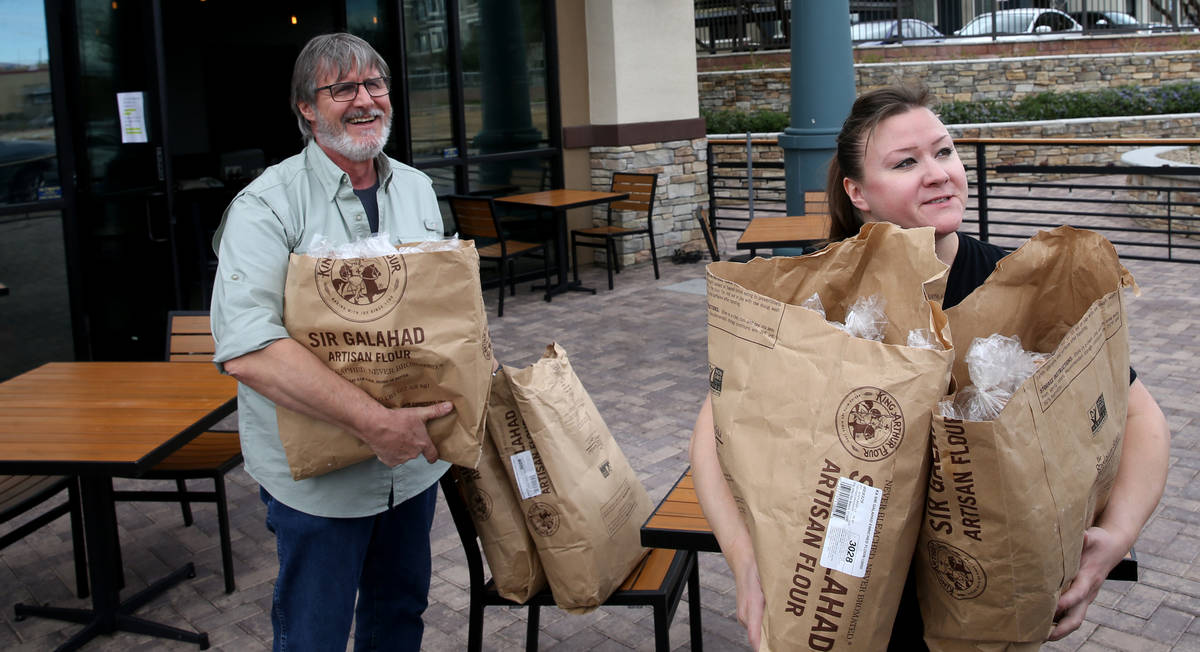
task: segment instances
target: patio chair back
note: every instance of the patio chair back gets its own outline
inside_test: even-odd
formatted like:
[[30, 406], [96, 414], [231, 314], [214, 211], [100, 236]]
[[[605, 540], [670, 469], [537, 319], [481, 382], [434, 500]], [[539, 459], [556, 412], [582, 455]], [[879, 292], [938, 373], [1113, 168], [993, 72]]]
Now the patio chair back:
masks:
[[[235, 590], [229, 519], [224, 479], [224, 475], [242, 463], [239, 434], [235, 432], [211, 431], [202, 433], [138, 478], [153, 480], [175, 480], [176, 491], [126, 490], [113, 492], [116, 500], [144, 502], [179, 502], [185, 527], [193, 524], [190, 502], [211, 502], [216, 504], [223, 573], [226, 594]], [[166, 359], [171, 362], [200, 362], [211, 364], [215, 350], [208, 311], [173, 311], [168, 314], [168, 326]], [[213, 481], [214, 491], [196, 491], [188, 488], [185, 480], [206, 478]]]
[[611, 215], [615, 211], [632, 211], [646, 215], [648, 220], [647, 229], [652, 232], [652, 225], [649, 221], [649, 217], [652, 213], [655, 195], [657, 175], [645, 173], [614, 173], [611, 188], [611, 192], [629, 193], [629, 198], [609, 204], [609, 215], [608, 224], [612, 223]]
[[76, 578], [76, 593], [81, 598], [89, 597], [89, 589], [81, 506], [76, 476], [0, 475], [0, 524], [7, 522], [35, 508], [67, 490], [67, 501], [58, 504], [0, 536], [0, 551], [65, 514], [70, 514], [70, 519]]
[[[621, 271], [620, 259], [616, 250], [616, 240], [630, 236], [645, 234], [656, 280], [660, 278], [653, 227], [653, 214], [657, 183], [657, 174], [616, 172], [612, 178], [611, 191], [630, 194], [627, 199], [610, 203], [606, 217], [606, 225], [572, 230], [570, 235], [574, 280], [579, 281], [579, 269], [578, 246], [601, 249], [605, 252], [605, 262], [609, 290], [613, 289], [613, 274]], [[614, 226], [613, 213], [631, 211], [645, 216], [645, 224], [640, 226]]]
[[486, 197], [452, 196], [449, 200], [452, 212], [460, 237], [464, 239], [490, 239], [503, 241], [497, 221], [493, 203], [491, 199]]

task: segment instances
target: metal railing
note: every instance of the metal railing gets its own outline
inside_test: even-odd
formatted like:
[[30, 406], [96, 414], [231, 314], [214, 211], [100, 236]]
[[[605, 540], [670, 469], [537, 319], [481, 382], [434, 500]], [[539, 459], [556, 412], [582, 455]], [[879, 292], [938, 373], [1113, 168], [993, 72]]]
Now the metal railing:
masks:
[[786, 215], [786, 186], [784, 163], [777, 138], [755, 137], [750, 133], [742, 137], [709, 137], [707, 145], [709, 204], [708, 213], [711, 231], [719, 236], [721, 232], [740, 234], [753, 217]]
[[[850, 1], [852, 41], [857, 44], [875, 44], [1001, 40], [1010, 38], [1051, 39], [1070, 34], [1104, 35], [1181, 31], [1196, 31], [1195, 25], [1200, 24], [1200, 0], [1158, 0], [1148, 3], [1136, 3], [1132, 10], [1126, 0], [1079, 0], [1068, 3], [1066, 12], [1015, 6], [1024, 13], [1020, 16], [1005, 13], [1014, 3], [1007, 0], [979, 0], [964, 7], [961, 14], [938, 14], [929, 3], [923, 3], [920, 10], [914, 0]], [[695, 0], [694, 11], [697, 51], [711, 53], [790, 49], [791, 0]], [[955, 34], [979, 16], [981, 21], [968, 28], [969, 33]]]
[[1010, 250], [1043, 229], [1066, 224], [1099, 232], [1115, 245], [1122, 258], [1200, 264], [1200, 166], [1142, 166], [1126, 165], [1022, 164], [998, 153], [1003, 148], [1036, 152], [1025, 160], [1038, 160], [1037, 148], [1126, 150], [1138, 147], [1173, 145], [1183, 147], [1200, 147], [1200, 139], [1040, 139], [960, 138], [955, 141], [965, 162], [971, 159], [963, 150], [974, 148], [974, 164], [967, 167], [969, 178], [972, 174], [965, 224], [974, 225], [980, 238]]
[[[963, 230], [1011, 250], [1041, 230], [1065, 224], [1098, 232], [1113, 242], [1122, 258], [1200, 264], [1200, 165], [1164, 167], [1117, 164], [1121, 154], [1134, 148], [1158, 146], [1200, 147], [1200, 139], [1068, 139], [960, 138], [955, 141], [968, 172], [969, 192]], [[708, 139], [709, 222], [713, 232], [735, 238], [752, 218], [786, 214], [786, 183], [783, 156], [775, 135], [746, 136]], [[1061, 164], [1026, 164], [1052, 156], [1069, 162]], [[1109, 164], [1070, 164], [1070, 158], [1102, 160]]]

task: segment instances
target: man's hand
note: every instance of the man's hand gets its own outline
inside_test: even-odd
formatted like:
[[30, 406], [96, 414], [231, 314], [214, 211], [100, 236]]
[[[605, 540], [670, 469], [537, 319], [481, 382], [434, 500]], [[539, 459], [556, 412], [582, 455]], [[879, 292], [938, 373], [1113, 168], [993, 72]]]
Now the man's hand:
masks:
[[382, 462], [393, 467], [422, 455], [431, 463], [439, 459], [425, 426], [428, 420], [445, 416], [453, 410], [453, 404], [447, 401], [428, 406], [408, 408], [388, 408], [333, 371], [296, 340], [283, 337], [264, 348], [225, 362], [225, 370], [240, 382], [256, 390], [275, 403], [305, 415], [337, 426], [362, 439]]
[[390, 467], [398, 466], [422, 454], [430, 464], [438, 459], [437, 451], [429, 436], [425, 425], [427, 421], [447, 415], [453, 410], [453, 403], [446, 401], [429, 406], [406, 408], [386, 408], [368, 430], [362, 432], [362, 438], [381, 461]]
[[1092, 527], [1085, 531], [1079, 571], [1058, 601], [1055, 619], [1057, 623], [1050, 635], [1049, 640], [1058, 640], [1067, 636], [1078, 628], [1083, 622], [1088, 606], [1094, 601], [1103, 582], [1111, 570], [1124, 556], [1126, 552], [1113, 535], [1101, 527]]

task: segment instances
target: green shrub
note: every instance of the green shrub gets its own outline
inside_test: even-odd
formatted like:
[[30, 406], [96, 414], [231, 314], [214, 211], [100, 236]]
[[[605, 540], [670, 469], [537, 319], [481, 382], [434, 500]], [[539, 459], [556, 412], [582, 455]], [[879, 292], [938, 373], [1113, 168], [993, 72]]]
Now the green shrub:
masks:
[[726, 110], [714, 111], [701, 109], [701, 117], [705, 119], [707, 127], [707, 133], [714, 134], [728, 134], [752, 132], [759, 133], [771, 133], [783, 131], [788, 125], [789, 117], [786, 112], [762, 110], [751, 113], [733, 110]]
[[1019, 101], [989, 100], [978, 102], [947, 102], [935, 108], [945, 124], [955, 124], [1126, 116], [1200, 112], [1200, 81], [1151, 87], [1124, 86], [1088, 92], [1060, 92], [1049, 91], [1030, 95]]
[[[945, 124], [982, 123], [1183, 113], [1200, 113], [1200, 81], [1150, 87], [1124, 86], [1088, 92], [1044, 92], [1030, 95], [1019, 101], [1001, 100], [986, 100], [975, 102], [946, 102], [934, 108]], [[790, 116], [785, 112], [764, 110], [751, 113], [733, 110], [701, 110], [709, 134], [743, 134], [747, 132], [782, 132], [788, 125]]]

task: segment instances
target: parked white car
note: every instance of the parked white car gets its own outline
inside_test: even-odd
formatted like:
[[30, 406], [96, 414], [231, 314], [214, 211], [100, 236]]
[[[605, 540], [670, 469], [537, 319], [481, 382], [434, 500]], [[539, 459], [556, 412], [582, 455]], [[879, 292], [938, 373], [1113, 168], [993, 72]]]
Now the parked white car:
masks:
[[996, 11], [993, 26], [993, 12], [981, 13], [954, 33], [956, 36], [971, 37], [990, 36], [994, 33], [998, 35], [1029, 35], [1059, 32], [1082, 32], [1082, 26], [1067, 14], [1053, 9], [1020, 8]]

